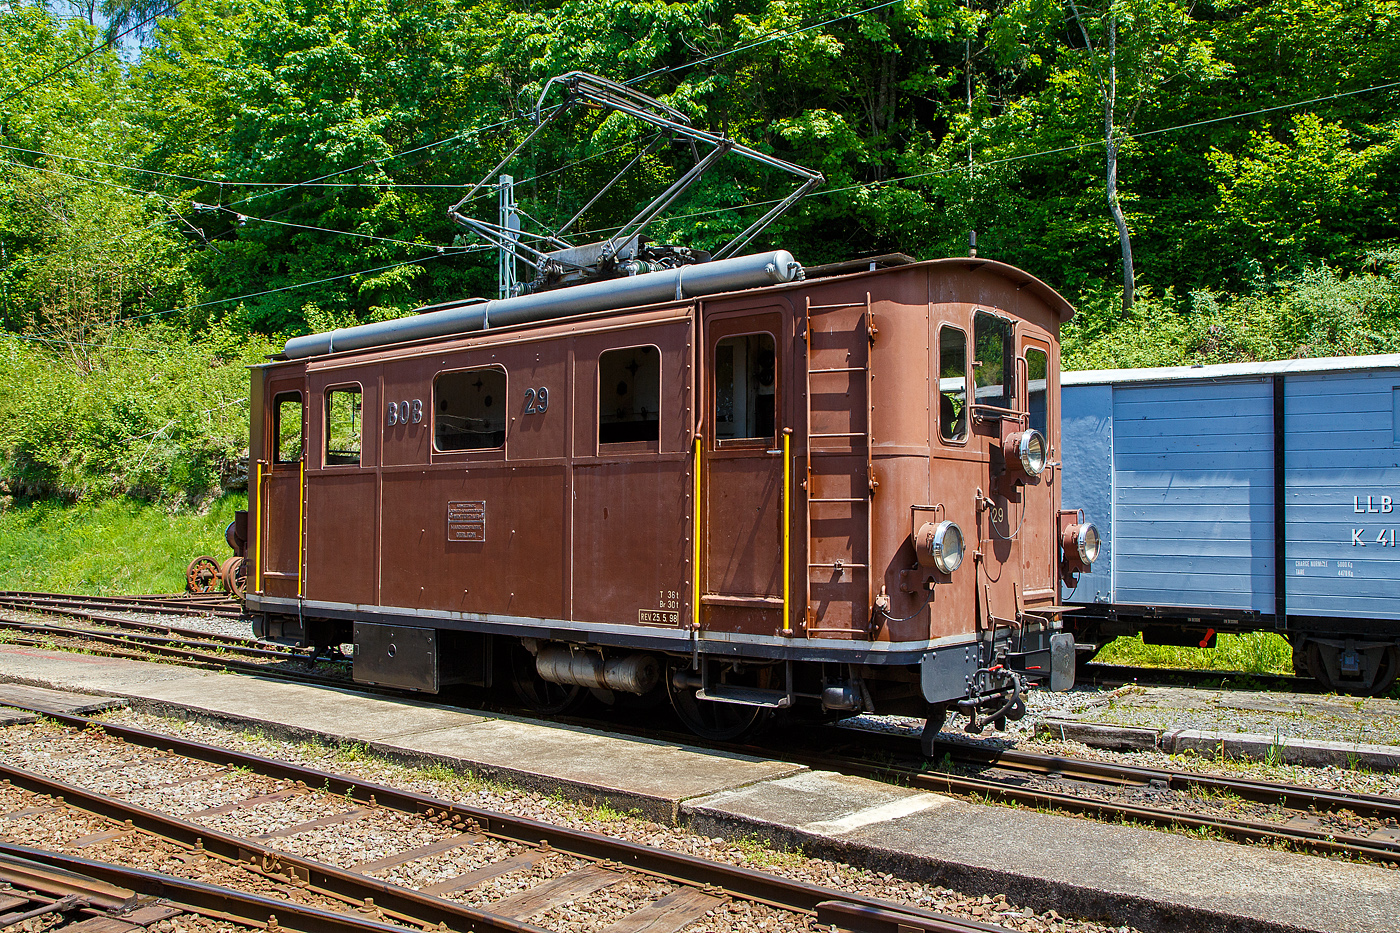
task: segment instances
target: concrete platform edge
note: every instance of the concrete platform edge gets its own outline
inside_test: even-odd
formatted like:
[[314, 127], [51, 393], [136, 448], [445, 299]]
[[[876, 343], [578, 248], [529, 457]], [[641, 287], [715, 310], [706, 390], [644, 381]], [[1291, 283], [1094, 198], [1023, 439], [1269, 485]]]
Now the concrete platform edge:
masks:
[[1064, 916], [1107, 923], [1114, 926], [1128, 925], [1154, 933], [1334, 933], [1331, 926], [1306, 928], [1122, 893], [1102, 890], [1029, 875], [907, 853], [866, 842], [854, 842], [816, 834], [783, 824], [705, 811], [702, 799], [682, 805], [686, 826], [702, 834], [733, 839], [760, 838], [780, 848], [799, 849], [805, 854], [875, 871], [885, 871], [952, 888], [971, 895], [1005, 894], [1011, 901], [1040, 912], [1054, 910]]
[[1400, 747], [1360, 743], [1337, 742], [1247, 733], [1228, 733], [1197, 730], [1161, 730], [1138, 727], [1126, 727], [1068, 720], [1045, 719], [1037, 725], [1037, 735], [1080, 742], [1088, 746], [1110, 750], [1155, 749], [1169, 753], [1192, 751], [1205, 756], [1233, 758], [1315, 766], [1364, 767], [1388, 771], [1400, 769]]
[[[1005, 893], [1010, 899], [1037, 911], [1054, 910], [1066, 916], [1132, 925], [1149, 933], [1329, 933], [1327, 926], [1309, 929], [1119, 892], [1101, 890], [1024, 873], [979, 866], [900, 851], [865, 841], [845, 840], [755, 818], [705, 811], [704, 801], [722, 790], [678, 801], [646, 797], [631, 792], [611, 793], [563, 778], [546, 778], [495, 766], [485, 766], [451, 756], [411, 750], [388, 743], [335, 734], [106, 689], [101, 695], [123, 697], [137, 712], [242, 729], [251, 725], [276, 738], [332, 745], [357, 744], [387, 759], [414, 766], [436, 763], [543, 792], [559, 792], [576, 801], [593, 804], [604, 803], [623, 812], [636, 811], [659, 822], [686, 826], [696, 832], [733, 839], [762, 838], [780, 847], [799, 848], [808, 854], [878, 871], [891, 871], [976, 895]], [[0, 682], [88, 693], [38, 678], [0, 674]], [[782, 778], [782, 774], [741, 785], [748, 786]]]
[[[119, 697], [135, 712], [213, 725], [245, 729], [251, 726], [272, 737], [286, 741], [309, 742], [332, 746], [359, 745], [374, 754], [396, 763], [414, 767], [439, 764], [486, 779], [548, 794], [559, 793], [571, 800], [594, 806], [605, 805], [623, 813], [636, 812], [649, 819], [669, 825], [679, 825], [684, 798], [676, 800], [624, 791], [611, 791], [581, 782], [483, 763], [460, 757], [420, 751], [386, 742], [333, 733], [197, 707], [193, 705], [104, 690], [100, 695]], [[0, 683], [12, 683], [78, 693], [88, 692], [34, 678], [0, 675]], [[730, 786], [712, 788], [699, 797], [739, 789], [754, 782], [737, 782]]]

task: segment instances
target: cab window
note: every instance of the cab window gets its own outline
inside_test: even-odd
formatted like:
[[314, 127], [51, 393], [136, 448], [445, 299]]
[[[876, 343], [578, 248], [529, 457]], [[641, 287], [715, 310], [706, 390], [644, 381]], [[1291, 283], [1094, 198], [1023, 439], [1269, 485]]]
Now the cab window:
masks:
[[439, 451], [496, 449], [504, 446], [506, 427], [506, 372], [496, 367], [480, 368], [439, 374], [434, 381], [434, 447]]
[[362, 413], [361, 408], [361, 390], [359, 386], [346, 386], [329, 389], [326, 394], [326, 407], [325, 411], [326, 433], [325, 461], [327, 465], [359, 464], [361, 460]]
[[772, 334], [760, 333], [722, 338], [717, 342], [714, 354], [714, 410], [715, 437], [720, 441], [751, 439], [772, 439], [775, 435], [776, 392], [775, 387], [775, 342]]
[[274, 398], [274, 421], [273, 430], [275, 463], [290, 463], [302, 461], [303, 456], [303, 434], [304, 410], [302, 395], [299, 391], [278, 393]]
[[657, 442], [659, 438], [660, 352], [656, 346], [641, 346], [605, 351], [599, 356], [598, 441], [600, 445], [633, 442]]
[[[1008, 410], [1011, 406], [1015, 373], [1013, 365], [1015, 359], [1011, 345], [1011, 326], [1008, 320], [983, 311], [977, 311], [974, 316], [974, 350], [976, 355], [974, 365], [975, 405]], [[988, 412], [989, 417], [1001, 417], [997, 412]]]
[[1030, 348], [1025, 351], [1027, 370], [1027, 399], [1029, 419], [1029, 426], [1048, 438], [1048, 358], [1045, 352], [1038, 349]]
[[945, 440], [957, 442], [965, 441], [967, 437], [967, 350], [966, 335], [964, 330], [946, 325], [939, 331], [939, 428], [941, 437]]

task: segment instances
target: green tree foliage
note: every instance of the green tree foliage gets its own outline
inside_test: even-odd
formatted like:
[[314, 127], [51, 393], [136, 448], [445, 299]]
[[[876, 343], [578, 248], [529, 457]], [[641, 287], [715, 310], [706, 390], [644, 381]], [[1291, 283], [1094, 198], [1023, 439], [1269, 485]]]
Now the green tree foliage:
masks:
[[[921, 258], [962, 253], [974, 228], [981, 255], [1016, 263], [1056, 286], [1084, 309], [1065, 337], [1072, 365], [1126, 365], [1394, 349], [1400, 87], [1373, 89], [1400, 74], [1400, 3], [1395, 0], [1249, 0], [1230, 6], [1157, 0], [901, 0], [858, 14], [833, 0], [543, 0], [188, 0], [158, 21], [138, 52], [92, 51], [102, 32], [90, 22], [61, 20], [40, 5], [9, 5], [0, 15], [0, 241], [0, 378], [0, 474], [23, 488], [72, 496], [130, 489], [151, 497], [202, 496], [226, 481], [244, 434], [210, 412], [245, 391], [237, 361], [252, 360], [290, 334], [400, 315], [428, 303], [495, 291], [495, 256], [449, 223], [443, 210], [532, 130], [536, 101], [551, 76], [582, 69], [625, 81], [752, 147], [822, 171], [829, 181], [752, 245], [788, 247], [808, 264], [899, 250]], [[580, 242], [603, 237], [692, 164], [692, 151], [617, 116], [581, 110], [553, 125], [507, 166], [526, 212], [555, 225], [578, 212], [605, 182], [641, 153], [636, 171], [583, 214], [572, 232]], [[650, 232], [659, 239], [712, 248], [748, 225], [792, 179], [745, 163], [725, 162]], [[1141, 303], [1122, 313], [1121, 235], [1104, 197], [1110, 143]], [[135, 23], [161, 5], [110, 1], [107, 15]], [[471, 205], [481, 218], [494, 216], [493, 192]], [[1113, 30], [1112, 96], [1105, 43]]]

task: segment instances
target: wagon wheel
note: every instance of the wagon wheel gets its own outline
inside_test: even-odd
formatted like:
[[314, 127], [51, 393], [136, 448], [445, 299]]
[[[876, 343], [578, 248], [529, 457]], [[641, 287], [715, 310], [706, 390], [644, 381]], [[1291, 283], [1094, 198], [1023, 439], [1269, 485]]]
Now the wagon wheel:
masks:
[[691, 686], [678, 686], [668, 670], [666, 679], [673, 709], [686, 727], [699, 737], [712, 741], [731, 741], [759, 731], [771, 721], [773, 710], [766, 708], [703, 700], [696, 698], [696, 689]]
[[246, 591], [247, 561], [242, 557], [234, 556], [225, 560], [220, 569], [220, 578], [225, 591], [237, 599], [242, 599]]
[[220, 577], [221, 566], [211, 556], [200, 556], [192, 560], [187, 566], [185, 578], [187, 592], [193, 594], [206, 594], [213, 593], [218, 585]]
[[1328, 692], [1343, 692], [1355, 695], [1376, 696], [1383, 694], [1393, 685], [1400, 670], [1400, 659], [1395, 645], [1385, 648], [1373, 682], [1369, 688], [1362, 689], [1345, 683], [1334, 682], [1329, 673], [1329, 669], [1323, 658], [1323, 651], [1338, 655], [1339, 649], [1314, 642], [1308, 642], [1305, 655], [1308, 671]]
[[512, 690], [518, 701], [533, 711], [542, 715], [556, 715], [574, 708], [588, 694], [581, 687], [558, 684], [545, 680], [538, 675], [535, 664], [535, 657], [521, 645], [517, 643], [511, 646], [508, 672]]

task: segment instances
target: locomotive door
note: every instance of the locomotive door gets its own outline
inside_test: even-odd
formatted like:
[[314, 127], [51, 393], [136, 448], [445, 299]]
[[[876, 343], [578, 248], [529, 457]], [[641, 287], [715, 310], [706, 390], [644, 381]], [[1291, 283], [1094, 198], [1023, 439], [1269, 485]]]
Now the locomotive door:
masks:
[[296, 598], [299, 594], [300, 570], [302, 561], [301, 532], [303, 520], [302, 501], [307, 429], [307, 397], [305, 379], [298, 377], [269, 380], [265, 397], [271, 400], [264, 413], [263, 477], [259, 494], [259, 534], [262, 539], [258, 555], [262, 593], [271, 597]]
[[305, 598], [361, 604], [377, 603], [376, 516], [378, 497], [379, 396], [380, 366], [370, 366], [347, 371], [315, 371], [308, 373], [308, 448], [305, 490], [304, 576], [302, 591]]
[[[1048, 466], [1036, 482], [1026, 484], [1021, 490], [1024, 515], [1020, 532], [1023, 594], [1031, 602], [1056, 598], [1055, 562], [1058, 544], [1055, 538], [1055, 492], [1056, 470]], [[1058, 412], [1053, 410], [1057, 394], [1057, 383], [1051, 378], [1050, 349], [1047, 343], [1023, 337], [1019, 367], [1023, 381], [1020, 398], [1026, 399], [1028, 426], [1040, 432], [1048, 446], [1046, 461], [1054, 460], [1059, 452]]]
[[781, 627], [782, 599], [782, 496], [783, 360], [777, 349], [783, 346], [783, 314], [765, 309], [756, 314], [750, 309], [739, 315], [717, 315], [708, 320], [704, 334], [704, 500], [705, 505], [702, 602], [705, 629], [718, 631], [758, 631], [766, 634]]

